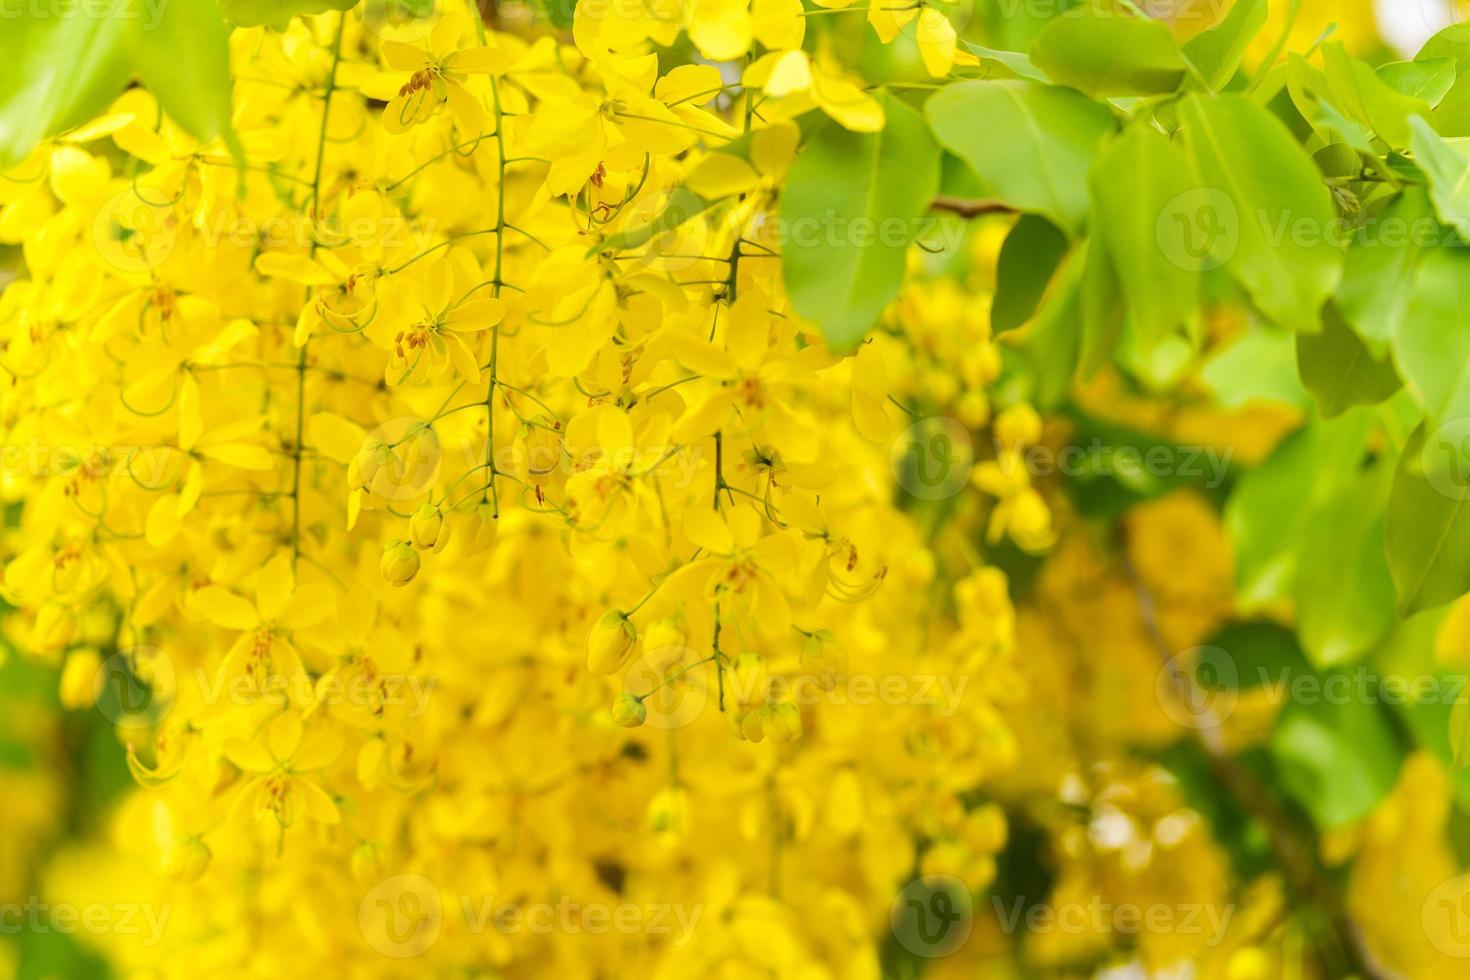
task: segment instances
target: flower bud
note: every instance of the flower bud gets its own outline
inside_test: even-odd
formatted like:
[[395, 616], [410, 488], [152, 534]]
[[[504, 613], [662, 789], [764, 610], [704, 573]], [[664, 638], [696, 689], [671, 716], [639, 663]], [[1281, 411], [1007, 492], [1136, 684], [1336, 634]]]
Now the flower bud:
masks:
[[766, 735], [765, 724], [770, 714], [769, 708], [763, 705], [758, 708], [748, 708], [737, 710], [731, 717], [740, 737], [754, 743], [760, 743]]
[[1004, 812], [997, 804], [989, 803], [978, 808], [969, 815], [965, 822], [964, 832], [967, 840], [979, 852], [993, 854], [1003, 849], [1007, 841], [1007, 825]]
[[440, 508], [425, 502], [410, 519], [410, 533], [412, 544], [421, 551], [431, 550], [435, 553], [441, 552], [449, 541], [449, 527]]
[[516, 441], [517, 459], [523, 480], [534, 486], [544, 486], [550, 483], [561, 464], [563, 452], [561, 434], [542, 425], [529, 425]]
[[615, 723], [626, 728], [635, 728], [641, 726], [646, 719], [647, 713], [646, 707], [641, 699], [629, 693], [622, 693], [614, 701], [612, 707], [612, 717]]
[[488, 550], [493, 543], [497, 533], [499, 523], [493, 502], [487, 499], [476, 504], [466, 521], [464, 550], [469, 554], [477, 554]]
[[730, 680], [737, 703], [746, 707], [763, 705], [767, 698], [769, 687], [769, 675], [765, 659], [758, 654], [746, 653], [736, 658]]
[[781, 702], [771, 706], [769, 719], [766, 728], [773, 742], [777, 744], [788, 744], [801, 737], [803, 726], [800, 711], [793, 702]]
[[594, 625], [587, 636], [588, 669], [594, 673], [609, 674], [621, 668], [627, 661], [637, 638], [636, 627], [622, 610], [608, 610]]
[[361, 882], [373, 881], [382, 877], [382, 864], [379, 847], [376, 843], [369, 841], [364, 841], [355, 848], [350, 857], [350, 868], [355, 878]]
[[380, 565], [384, 577], [395, 586], [403, 586], [409, 583], [419, 571], [421, 560], [418, 552], [409, 541], [395, 540], [388, 545], [383, 554]]
[[803, 670], [815, 675], [846, 674], [849, 662], [847, 651], [837, 643], [831, 631], [824, 629], [820, 629], [806, 635], [800, 655], [800, 664]]
[[1030, 553], [1037, 553], [1046, 550], [1055, 540], [1050, 511], [1040, 494], [1028, 488], [1013, 499], [1010, 520], [1010, 528], [1012, 537], [1021, 549]]
[[349, 464], [349, 481], [355, 486], [371, 487], [380, 469], [391, 462], [393, 458], [392, 450], [388, 445], [373, 437], [368, 437]]
[[1019, 403], [1006, 408], [995, 420], [994, 431], [996, 438], [1004, 448], [1013, 449], [1035, 444], [1040, 440], [1042, 429], [1041, 418], [1029, 404]]
[[655, 671], [662, 673], [682, 660], [687, 651], [685, 626], [679, 619], [667, 618], [656, 621], [644, 632], [643, 639], [644, 658]]
[[650, 830], [658, 834], [668, 834], [674, 837], [682, 837], [687, 830], [689, 817], [688, 796], [685, 790], [678, 786], [670, 786], [663, 789], [656, 793], [649, 802], [647, 812], [647, 822]]
[[97, 673], [101, 666], [100, 656], [95, 650], [85, 649], [72, 652], [67, 658], [61, 674], [59, 692], [61, 702], [67, 709], [78, 710], [88, 708], [94, 703], [98, 689]]
[[212, 859], [212, 853], [209, 847], [196, 836], [176, 842], [169, 852], [165, 860], [163, 870], [165, 876], [176, 881], [185, 882], [193, 882], [200, 878], [207, 869]]
[[37, 648], [44, 651], [60, 650], [69, 644], [76, 634], [78, 623], [77, 613], [70, 607], [57, 603], [46, 603], [40, 607], [36, 614], [32, 636]]

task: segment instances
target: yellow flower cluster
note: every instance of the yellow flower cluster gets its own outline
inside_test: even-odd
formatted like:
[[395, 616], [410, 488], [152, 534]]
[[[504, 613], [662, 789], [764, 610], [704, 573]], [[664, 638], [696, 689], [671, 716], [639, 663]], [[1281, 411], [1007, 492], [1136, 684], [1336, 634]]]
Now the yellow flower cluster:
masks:
[[[492, 975], [552, 962], [570, 976], [877, 976], [892, 900], [916, 874], [944, 873], [983, 888], [1007, 831], [984, 786], [1015, 763], [1015, 742], [998, 708], [1015, 638], [1005, 576], [973, 556], [941, 569], [918, 522], [895, 501], [891, 442], [905, 407], [799, 320], [784, 297], [771, 210], [798, 141], [790, 116], [814, 104], [854, 128], [872, 127], [876, 102], [802, 53], [799, 4], [701, 4], [687, 31], [705, 53], [734, 58], [756, 37], [770, 50], [744, 76], [763, 91], [759, 111], [708, 64], [661, 70], [647, 47], [681, 21], [591, 0], [578, 5], [573, 44], [492, 31], [453, 10], [389, 30], [337, 13], [233, 34], [234, 122], [246, 162], [238, 169], [222, 142], [196, 143], [137, 88], [0, 179], [0, 237], [23, 248], [25, 275], [0, 293], [0, 396], [5, 502], [24, 502], [3, 540], [7, 632], [37, 657], [60, 663], [64, 704], [99, 709], [116, 724], [136, 783], [106, 840], [54, 862], [48, 892], [73, 902], [126, 900], [168, 913], [156, 932], [90, 934], [122, 968], [150, 976], [400, 975], [407, 955], [429, 972]], [[966, 370], [969, 425], [983, 425], [997, 365], [983, 357]], [[1011, 493], [991, 525], [1040, 548], [1046, 535]], [[688, 185], [716, 204], [688, 222], [661, 220], [669, 196]], [[1035, 414], [1018, 407], [996, 420], [1005, 446], [1036, 439]], [[901, 313], [897, 359], [926, 365], [922, 325]], [[710, 151], [748, 136], [747, 158]], [[888, 30], [915, 14], [908, 7], [873, 22]]]

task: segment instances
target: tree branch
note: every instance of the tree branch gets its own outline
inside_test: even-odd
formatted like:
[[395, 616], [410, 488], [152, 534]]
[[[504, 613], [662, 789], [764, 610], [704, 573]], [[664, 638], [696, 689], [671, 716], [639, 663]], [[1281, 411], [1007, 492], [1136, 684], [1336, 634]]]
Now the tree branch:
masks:
[[1015, 208], [998, 200], [992, 199], [967, 199], [948, 196], [938, 196], [931, 202], [930, 210], [951, 213], [964, 218], [972, 218], [989, 214], [1015, 214]]
[[[1287, 813], [1267, 789], [1229, 752], [1223, 737], [1222, 721], [1206, 713], [1193, 731], [1206, 754], [1214, 777], [1266, 830], [1269, 848], [1295, 894], [1316, 905], [1328, 920], [1334, 939], [1356, 975], [1367, 980], [1395, 980], [1399, 976], [1381, 963], [1367, 946], [1361, 932], [1317, 861], [1314, 844], [1296, 829]], [[1145, 629], [1167, 668], [1175, 656], [1158, 623], [1156, 599], [1134, 565], [1124, 540], [1120, 551], [1123, 570], [1135, 589], [1139, 614]], [[1193, 692], [1194, 678], [1182, 671], [1170, 671], [1179, 693], [1187, 698]], [[1199, 703], [1197, 698], [1186, 703]]]

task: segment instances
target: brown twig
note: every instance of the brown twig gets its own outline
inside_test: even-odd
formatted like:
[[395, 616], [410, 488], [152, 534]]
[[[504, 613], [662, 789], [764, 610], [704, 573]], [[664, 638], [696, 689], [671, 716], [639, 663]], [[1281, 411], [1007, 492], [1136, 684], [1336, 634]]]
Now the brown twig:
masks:
[[930, 210], [952, 213], [964, 218], [972, 218], [988, 214], [1015, 213], [1015, 208], [998, 200], [992, 199], [967, 199], [948, 196], [940, 196], [931, 201]]
[[[1314, 845], [1299, 832], [1274, 796], [1230, 753], [1223, 739], [1222, 720], [1205, 708], [1192, 729], [1205, 752], [1214, 778], [1265, 828], [1271, 853], [1296, 893], [1316, 905], [1326, 917], [1343, 956], [1349, 961], [1350, 973], [1365, 980], [1399, 980], [1399, 975], [1383, 965], [1366, 945], [1361, 932], [1316, 860]], [[1137, 595], [1140, 618], [1167, 670], [1176, 656], [1159, 625], [1156, 599], [1128, 555], [1126, 539], [1121, 548], [1121, 564]], [[1186, 698], [1186, 703], [1197, 705], [1201, 699], [1192, 696], [1195, 679], [1185, 670], [1170, 670], [1177, 692]]]

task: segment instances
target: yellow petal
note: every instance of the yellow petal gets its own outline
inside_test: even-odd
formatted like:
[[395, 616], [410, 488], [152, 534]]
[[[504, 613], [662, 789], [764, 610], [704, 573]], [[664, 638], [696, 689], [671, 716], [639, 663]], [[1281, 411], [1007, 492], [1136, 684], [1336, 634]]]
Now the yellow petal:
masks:
[[685, 187], [707, 200], [715, 200], [751, 190], [759, 184], [759, 176], [751, 166], [740, 158], [728, 153], [711, 153], [705, 157], [685, 176]]
[[256, 269], [260, 274], [274, 278], [282, 278], [309, 286], [321, 286], [333, 284], [336, 280], [326, 268], [306, 255], [285, 253], [264, 253], [257, 257], [255, 264]]
[[949, 19], [940, 11], [932, 7], [925, 7], [920, 14], [916, 32], [917, 42], [920, 54], [930, 74], [936, 77], [947, 76], [954, 66], [957, 34]]
[[203, 618], [216, 625], [235, 630], [250, 630], [259, 624], [259, 617], [254, 605], [241, 596], [221, 587], [210, 585], [198, 590], [193, 597], [193, 609]]

